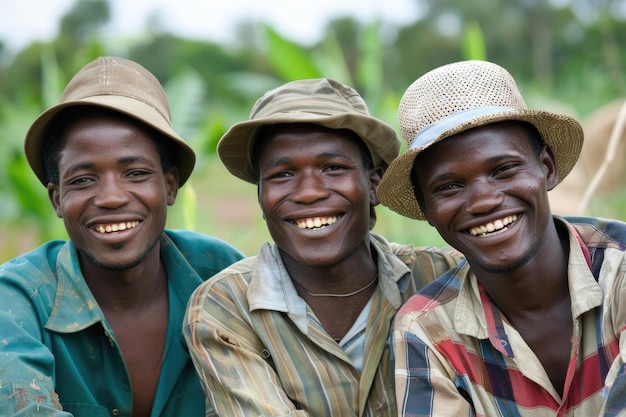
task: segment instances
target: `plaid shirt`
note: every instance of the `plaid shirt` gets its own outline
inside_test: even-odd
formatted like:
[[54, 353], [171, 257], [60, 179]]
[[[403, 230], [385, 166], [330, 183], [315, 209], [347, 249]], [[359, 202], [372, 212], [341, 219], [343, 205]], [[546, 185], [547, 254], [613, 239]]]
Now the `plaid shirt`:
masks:
[[399, 307], [424, 283], [430, 282], [459, 261], [454, 256], [435, 250], [390, 244], [380, 237], [371, 234], [372, 250], [377, 252], [379, 282], [371, 300], [371, 309], [367, 318], [362, 371], [358, 370], [344, 350], [327, 334], [312, 311], [298, 295], [279, 255], [275, 245], [264, 245], [258, 256], [238, 262], [200, 286], [190, 300], [185, 321], [184, 332], [192, 358], [214, 409], [214, 415], [234, 417], [269, 416], [355, 417], [359, 416], [388, 417], [396, 415], [392, 368], [389, 358], [389, 335], [392, 319]]
[[555, 218], [555, 221], [568, 225], [570, 250], [569, 263], [569, 284], [574, 325], [571, 356], [562, 397], [558, 394], [537, 357], [496, 306], [491, 303], [465, 261], [411, 298], [398, 312], [392, 335], [392, 358], [395, 368], [396, 395], [401, 416], [505, 416], [509, 417], [598, 416], [602, 407], [604, 382], [614, 359], [620, 355], [620, 335], [624, 330], [626, 311], [626, 259], [624, 255], [626, 236], [626, 223], [590, 218]]

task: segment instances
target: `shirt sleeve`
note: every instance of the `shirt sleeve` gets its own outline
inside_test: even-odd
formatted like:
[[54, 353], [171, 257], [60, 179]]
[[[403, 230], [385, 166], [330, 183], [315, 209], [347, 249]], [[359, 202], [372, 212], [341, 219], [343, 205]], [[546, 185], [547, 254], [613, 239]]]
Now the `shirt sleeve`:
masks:
[[605, 383], [605, 397], [603, 406], [601, 416], [606, 417], [626, 417], [626, 258], [622, 257], [618, 262], [612, 262], [612, 258], [605, 257], [606, 270], [615, 271], [615, 274], [606, 274], [611, 280], [608, 290], [605, 291], [605, 305], [609, 307], [604, 309], [611, 314], [611, 323], [620, 323], [623, 325], [617, 327], [614, 333], [610, 333], [609, 329], [605, 329], [605, 334], [616, 334], [619, 341], [619, 353], [615, 358], [608, 373]]
[[453, 369], [436, 353], [434, 349], [422, 340], [413, 330], [414, 326], [411, 313], [397, 316], [392, 335], [391, 356], [394, 369], [395, 390], [399, 416], [414, 417], [453, 417], [474, 416], [471, 406], [455, 383], [456, 376]]
[[217, 415], [237, 417], [264, 416], [280, 416], [309, 417], [308, 413], [297, 408], [282, 389], [278, 376], [271, 365], [269, 352], [264, 348], [255, 331], [247, 319], [248, 309], [245, 303], [245, 289], [227, 289], [214, 286], [214, 278], [201, 286], [191, 298], [188, 306], [184, 324], [184, 335], [205, 392]]
[[602, 417], [622, 417], [626, 416], [626, 365], [622, 363], [620, 364], [618, 373], [608, 393], [603, 408]]
[[39, 317], [44, 315], [34, 302], [36, 289], [28, 287], [25, 280], [12, 272], [0, 271], [0, 302], [3, 306], [0, 310], [1, 335], [0, 346], [0, 416], [70, 417], [69, 413], [63, 412], [54, 388], [53, 374], [55, 361], [51, 351], [43, 342], [45, 335]]

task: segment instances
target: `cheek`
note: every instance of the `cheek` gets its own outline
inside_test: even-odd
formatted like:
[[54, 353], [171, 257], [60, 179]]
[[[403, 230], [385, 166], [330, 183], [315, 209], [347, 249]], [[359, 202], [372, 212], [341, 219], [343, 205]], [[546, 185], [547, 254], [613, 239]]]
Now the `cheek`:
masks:
[[263, 212], [264, 216], [266, 215], [274, 209], [280, 200], [278, 193], [269, 189], [265, 188], [259, 191], [258, 196], [258, 202], [262, 212]]
[[61, 194], [59, 197], [57, 209], [57, 214], [61, 217], [65, 217], [75, 215], [77, 211], [80, 206], [84, 205], [84, 199], [74, 193], [70, 193], [68, 194]]
[[429, 223], [437, 228], [444, 227], [462, 210], [463, 202], [460, 197], [450, 198], [430, 198], [426, 196], [422, 205], [423, 210]]

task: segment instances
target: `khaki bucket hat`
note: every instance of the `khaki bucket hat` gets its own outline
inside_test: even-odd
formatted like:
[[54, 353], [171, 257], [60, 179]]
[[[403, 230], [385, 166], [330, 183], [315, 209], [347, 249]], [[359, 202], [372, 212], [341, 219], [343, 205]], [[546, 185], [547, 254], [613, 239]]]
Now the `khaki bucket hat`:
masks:
[[578, 159], [583, 143], [583, 131], [581, 125], [572, 117], [541, 110], [528, 109], [512, 76], [503, 68], [490, 62], [473, 60], [448, 64], [426, 73], [409, 86], [399, 103], [398, 119], [402, 137], [406, 143], [407, 151], [392, 162], [386, 171], [377, 189], [377, 193], [381, 203], [396, 212], [410, 218], [425, 219], [414, 192], [411, 174], [416, 156], [437, 142], [469, 129], [501, 121], [516, 120], [530, 123], [538, 130], [542, 138], [554, 153], [559, 183], [569, 174]]
[[146, 69], [133, 61], [116, 57], [100, 57], [85, 66], [70, 80], [61, 97], [59, 103], [51, 107], [39, 115], [31, 125], [26, 135], [24, 147], [27, 160], [36, 175], [45, 187], [47, 182], [42, 155], [43, 144], [47, 137], [51, 123], [60, 111], [71, 107], [86, 106], [94, 106], [115, 111], [130, 117], [156, 130], [172, 141], [174, 153], [174, 163], [178, 170], [179, 178], [179, 187], [183, 185], [191, 174], [195, 163], [195, 154], [191, 147], [173, 130], [170, 109], [165, 92], [156, 77]]
[[256, 101], [251, 111], [249, 120], [236, 123], [221, 138], [217, 147], [218, 154], [226, 167], [234, 176], [256, 185], [258, 181], [255, 171], [253, 150], [258, 131], [262, 126], [289, 123], [310, 123], [333, 129], [347, 129], [357, 134], [369, 149], [374, 165], [386, 167], [399, 153], [400, 143], [394, 128], [382, 121], [370, 115], [365, 102], [356, 90], [333, 79], [323, 78], [293, 81], [269, 91]]

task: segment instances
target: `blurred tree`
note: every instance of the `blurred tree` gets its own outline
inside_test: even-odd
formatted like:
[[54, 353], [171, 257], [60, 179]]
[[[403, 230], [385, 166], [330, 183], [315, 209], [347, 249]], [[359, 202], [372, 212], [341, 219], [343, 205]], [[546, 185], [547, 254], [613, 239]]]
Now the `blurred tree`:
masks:
[[[136, 60], [154, 73], [164, 85], [172, 103], [174, 125], [198, 152], [197, 173], [201, 175], [215, 151], [217, 140], [233, 123], [247, 118], [252, 104], [264, 92], [290, 79], [325, 76], [335, 78], [355, 87], [364, 95], [372, 113], [395, 125], [395, 113], [399, 97], [411, 82], [428, 70], [450, 62], [468, 58], [489, 59], [512, 71], [532, 105], [562, 109], [574, 115], [583, 116], [605, 103], [626, 95], [626, 58], [621, 46], [626, 44], [626, 17], [622, 0], [526, 0], [514, 2], [502, 0], [415, 0], [423, 12], [415, 22], [398, 27], [381, 20], [364, 24], [350, 17], [340, 17], [328, 22], [319, 41], [309, 45], [302, 45], [286, 37], [277, 28], [255, 21], [240, 22], [235, 40], [227, 45], [187, 39], [164, 31], [158, 15], [153, 16], [139, 36], [128, 39], [113, 38], [104, 30], [111, 17], [108, 0], [77, 0], [73, 8], [60, 20], [58, 36], [53, 41], [33, 43], [10, 57], [0, 39], [0, 165], [7, 169], [0, 171], [0, 227], [34, 224], [38, 240], [62, 234], [62, 225], [48, 208], [46, 193], [28, 168], [23, 156], [22, 141], [28, 125], [43, 109], [56, 102], [68, 80], [83, 65], [100, 55], [117, 54]], [[195, 193], [192, 185], [171, 215], [172, 225], [195, 228]], [[393, 229], [393, 233], [406, 231], [403, 225]], [[198, 199], [207, 197], [199, 191]]]

